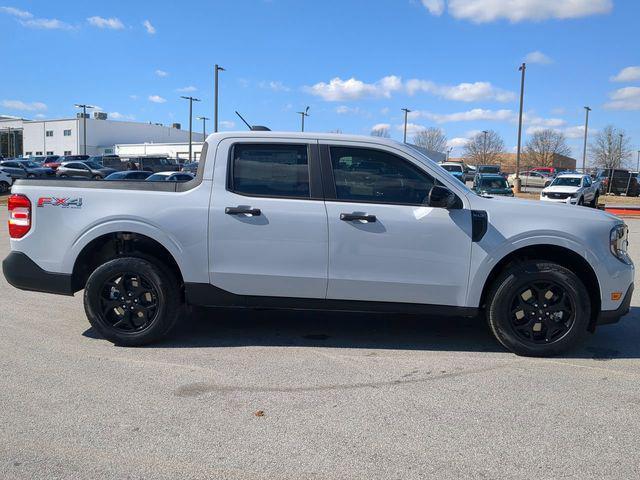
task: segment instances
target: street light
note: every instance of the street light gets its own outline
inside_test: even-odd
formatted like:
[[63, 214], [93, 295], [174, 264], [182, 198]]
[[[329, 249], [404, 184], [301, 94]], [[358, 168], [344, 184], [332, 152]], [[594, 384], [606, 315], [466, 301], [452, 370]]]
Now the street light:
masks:
[[584, 137], [583, 158], [583, 173], [587, 174], [586, 173], [586, 158], [587, 144], [588, 130], [589, 112], [591, 111], [591, 107], [585, 106], [584, 108], [586, 112], [585, 127]]
[[188, 100], [189, 100], [189, 162], [193, 161], [192, 160], [192, 105], [194, 101], [200, 102], [199, 101], [201, 100], [190, 96], [181, 96], [181, 98]]
[[87, 108], [92, 109], [97, 107], [85, 104], [75, 104], [74, 106], [77, 108], [82, 108], [83, 110], [83, 154], [86, 155], [86, 141], [87, 133], [86, 124], [87, 114], [86, 112]]
[[296, 112], [301, 115], [301, 132], [304, 132], [304, 127], [305, 117], [307, 117], [309, 116], [308, 112], [310, 107], [308, 106], [307, 106], [304, 111]]
[[408, 113], [410, 113], [412, 111], [407, 108], [403, 108], [401, 109], [404, 113], [404, 125], [403, 142], [406, 143], [407, 129], [407, 125]]
[[514, 183], [515, 190], [518, 194], [521, 190], [521, 183], [519, 175], [520, 166], [521, 150], [522, 125], [523, 111], [524, 88], [526, 67], [526, 63], [522, 63], [518, 70], [522, 72], [521, 77], [520, 102], [519, 107], [519, 116], [518, 133], [517, 144], [516, 167]]
[[637, 153], [637, 165], [636, 172], [640, 172], [640, 150], [638, 150]]
[[619, 166], [617, 167], [622, 167], [622, 147], [624, 133], [619, 133]]
[[219, 71], [225, 71], [225, 69], [217, 64], [215, 64], [214, 69], [214, 132], [218, 132], [218, 75]]
[[199, 116], [195, 118], [203, 121], [203, 141], [206, 140], [206, 121], [209, 120], [210, 120], [210, 118], [203, 116]]

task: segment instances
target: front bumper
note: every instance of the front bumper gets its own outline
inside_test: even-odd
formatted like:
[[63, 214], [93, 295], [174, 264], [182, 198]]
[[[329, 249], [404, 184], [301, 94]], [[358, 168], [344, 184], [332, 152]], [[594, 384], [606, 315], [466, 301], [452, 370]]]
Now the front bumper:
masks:
[[23, 252], [13, 251], [2, 261], [2, 267], [3, 273], [6, 279], [10, 284], [18, 289], [72, 296], [74, 292], [72, 285], [72, 275], [68, 274], [54, 273], [46, 271], [41, 268]]
[[597, 318], [596, 323], [598, 325], [603, 325], [616, 323], [625, 315], [630, 312], [630, 305], [634, 289], [634, 284], [631, 284], [628, 289], [626, 294], [622, 302], [619, 307], [615, 310], [610, 310], [600, 311]]
[[544, 196], [540, 195], [540, 200], [543, 201], [555, 203], [569, 204], [574, 205], [577, 203], [578, 199], [579, 198], [569, 197], [565, 199], [557, 199], [551, 198]]

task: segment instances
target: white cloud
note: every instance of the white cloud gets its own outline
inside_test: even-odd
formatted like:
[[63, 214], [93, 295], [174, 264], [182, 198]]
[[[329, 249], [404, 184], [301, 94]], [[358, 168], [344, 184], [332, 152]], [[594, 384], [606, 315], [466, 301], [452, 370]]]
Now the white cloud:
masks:
[[107, 29], [119, 30], [124, 29], [124, 25], [118, 18], [114, 17], [110, 18], [106, 18], [98, 16], [94, 16], [87, 18], [88, 23], [93, 26], [98, 28]]
[[558, 118], [544, 118], [527, 113], [523, 113], [523, 123], [524, 123], [533, 127], [546, 128], [554, 128], [562, 126], [566, 124], [565, 120]]
[[148, 100], [154, 103], [165, 103], [166, 101], [166, 99], [158, 95], [150, 95], [148, 98]]
[[630, 67], [623, 68], [617, 75], [613, 76], [610, 80], [614, 82], [633, 82], [640, 81], [640, 66], [628, 66]]
[[514, 112], [508, 109], [490, 110], [477, 108], [468, 111], [451, 113], [452, 114], [436, 114], [429, 112], [416, 112], [418, 116], [423, 116], [438, 123], [487, 120], [494, 121], [510, 121], [514, 119]]
[[454, 148], [457, 148], [462, 147], [467, 144], [469, 140], [468, 138], [460, 137], [456, 137], [449, 139], [447, 142], [447, 146]]
[[524, 59], [525, 62], [535, 64], [540, 64], [544, 65], [553, 63], [553, 61], [550, 57], [539, 51], [534, 51], [527, 54]]
[[19, 8], [10, 7], [2, 6], [4, 7], [0, 7], [0, 12], [1, 12], [20, 18], [24, 19], [33, 18], [33, 14], [27, 11], [18, 9]]
[[609, 93], [610, 101], [605, 104], [605, 108], [612, 110], [640, 110], [640, 87], [624, 87]]
[[46, 115], [41, 113], [39, 113], [34, 116], [37, 118], [46, 118]]
[[269, 89], [275, 92], [289, 92], [290, 88], [282, 83], [281, 81], [271, 81], [267, 82], [261, 81], [263, 82], [259, 82], [258, 86], [261, 88], [265, 89]]
[[445, 8], [445, 4], [444, 0], [421, 0], [424, 7], [433, 15], [439, 16], [443, 13]]
[[177, 92], [186, 93], [193, 92], [197, 91], [197, 88], [194, 86], [190, 86], [192, 85], [176, 89]]
[[524, 21], [538, 21], [550, 19], [565, 19], [578, 18], [592, 15], [609, 13], [613, 7], [613, 0], [448, 0], [448, 11], [455, 18], [467, 20], [476, 23], [484, 23], [504, 19], [514, 23]]
[[41, 102], [31, 102], [29, 103], [18, 100], [3, 100], [0, 104], [2, 107], [15, 110], [30, 111], [40, 111], [47, 110], [47, 105]]
[[116, 120], [135, 120], [135, 117], [132, 115], [124, 114], [117, 112], [109, 112], [109, 117]]
[[411, 79], [406, 82], [406, 89], [410, 96], [418, 92], [426, 92], [451, 100], [469, 102], [484, 100], [494, 100], [500, 102], [506, 102], [513, 101], [516, 97], [515, 93], [494, 87], [490, 82], [461, 83], [457, 85], [440, 85], [428, 80]]
[[376, 124], [371, 127], [371, 131], [378, 130], [385, 130], [383, 129], [389, 130], [391, 127], [391, 125], [387, 123], [379, 123], [377, 124]]
[[152, 35], [156, 33], [156, 29], [151, 23], [149, 20], [144, 20], [143, 22], [143, 26], [144, 26], [148, 34]]
[[225, 120], [219, 122], [219, 124], [220, 128], [226, 130], [233, 129], [235, 126], [235, 122], [233, 121], [223, 121]]
[[168, 76], [170, 74], [164, 70], [158, 69], [153, 72], [159, 77], [163, 77], [163, 78]]
[[[407, 137], [412, 136], [419, 132], [420, 131], [425, 130], [427, 127], [423, 125], [410, 122], [408, 122], [407, 125]], [[404, 130], [404, 123], [396, 125], [396, 130], [403, 132]]]
[[304, 90], [313, 95], [318, 96], [327, 101], [338, 101], [355, 100], [366, 97], [382, 97], [389, 98], [392, 92], [399, 91], [402, 87], [402, 82], [400, 78], [392, 75], [383, 78], [377, 82], [370, 84], [363, 82], [352, 77], [346, 80], [336, 77], [329, 81], [329, 83], [321, 82], [309, 87], [304, 87]]
[[337, 114], [345, 115], [343, 114], [357, 114], [361, 112], [361, 109], [358, 107], [349, 107], [345, 105], [342, 105], [337, 107], [336, 108], [335, 110]]

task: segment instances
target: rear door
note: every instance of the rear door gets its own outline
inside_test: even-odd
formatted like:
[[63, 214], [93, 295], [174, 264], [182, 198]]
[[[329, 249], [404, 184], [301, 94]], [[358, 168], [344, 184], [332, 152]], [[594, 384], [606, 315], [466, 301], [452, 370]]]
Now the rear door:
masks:
[[322, 196], [317, 140], [309, 139], [291, 140], [271, 138], [262, 139], [232, 138], [223, 140], [217, 147], [210, 212], [209, 251], [210, 281], [215, 287], [234, 294], [256, 296], [310, 298], [325, 298], [327, 285], [328, 232], [326, 211]]
[[[327, 299], [416, 303], [423, 304], [464, 306], [468, 280], [471, 249], [471, 212], [466, 208], [450, 210], [426, 206], [428, 193], [436, 181], [433, 175], [437, 167], [430, 173], [418, 162], [391, 147], [364, 148], [347, 142], [320, 143], [324, 185], [328, 185], [326, 204], [329, 228], [329, 261]], [[466, 198], [459, 198], [466, 205]]]

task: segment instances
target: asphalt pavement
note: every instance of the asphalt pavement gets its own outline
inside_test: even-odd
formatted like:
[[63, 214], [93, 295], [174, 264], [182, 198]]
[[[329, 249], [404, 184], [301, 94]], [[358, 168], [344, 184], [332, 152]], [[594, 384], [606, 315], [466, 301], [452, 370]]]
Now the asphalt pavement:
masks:
[[[555, 359], [520, 358], [501, 349], [480, 321], [409, 316], [225, 310], [198, 311], [183, 320], [169, 341], [146, 348], [119, 348], [98, 337], [85, 319], [81, 295], [65, 297], [18, 291], [0, 279], [0, 478], [5, 479], [448, 479], [474, 478], [555, 479], [640, 479], [640, 288], [635, 291], [632, 312], [617, 325], [602, 327], [577, 350]], [[640, 220], [630, 220], [632, 257], [640, 262]], [[0, 258], [8, 253], [5, 209], [0, 214]]]

